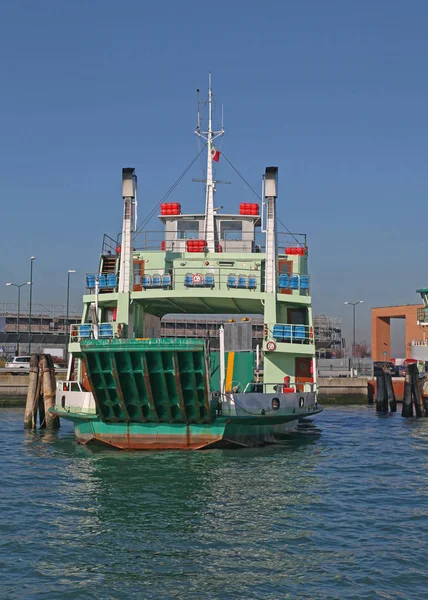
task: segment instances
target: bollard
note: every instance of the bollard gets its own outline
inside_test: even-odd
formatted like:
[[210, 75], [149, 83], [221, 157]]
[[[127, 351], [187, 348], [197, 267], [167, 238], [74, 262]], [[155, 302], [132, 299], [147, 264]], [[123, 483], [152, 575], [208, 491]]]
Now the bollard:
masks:
[[39, 354], [33, 354], [30, 358], [30, 365], [29, 380], [24, 418], [24, 429], [34, 429], [36, 425], [37, 410], [38, 406], [39, 386]]
[[59, 429], [59, 418], [51, 414], [49, 410], [55, 403], [55, 399], [56, 385], [54, 364], [50, 355], [42, 355], [39, 364], [39, 376], [43, 384], [43, 396], [44, 420], [40, 415], [40, 424], [44, 423], [45, 427], [49, 429]]
[[412, 394], [413, 400], [415, 407], [415, 412], [417, 417], [423, 417], [425, 412], [421, 393], [419, 383], [419, 374], [416, 363], [412, 363], [408, 365], [408, 371], [410, 375], [412, 387]]
[[397, 405], [393, 385], [391, 374], [388, 368], [388, 371], [384, 370], [385, 380], [386, 404], [386, 412], [388, 409], [388, 401], [389, 403], [391, 413], [397, 411]]
[[406, 418], [413, 416], [412, 395], [412, 389], [411, 376], [407, 367], [405, 378], [404, 389], [403, 403], [402, 408], [402, 416]]
[[388, 404], [386, 392], [385, 377], [385, 371], [381, 371], [383, 372], [376, 377], [376, 412], [388, 412]]

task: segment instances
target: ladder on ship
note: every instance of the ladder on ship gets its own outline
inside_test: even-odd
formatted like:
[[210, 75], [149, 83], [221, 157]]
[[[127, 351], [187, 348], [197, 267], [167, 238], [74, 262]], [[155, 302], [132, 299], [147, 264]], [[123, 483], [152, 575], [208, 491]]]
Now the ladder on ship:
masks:
[[117, 257], [116, 255], [106, 255], [102, 257], [101, 273], [104, 274], [112, 273], [116, 273], [116, 269]]

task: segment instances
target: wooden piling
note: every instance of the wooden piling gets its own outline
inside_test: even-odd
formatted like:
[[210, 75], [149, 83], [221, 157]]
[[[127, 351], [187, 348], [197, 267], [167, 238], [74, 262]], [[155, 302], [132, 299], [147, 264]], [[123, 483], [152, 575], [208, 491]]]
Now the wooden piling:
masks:
[[[55, 402], [56, 385], [55, 372], [53, 361], [50, 355], [42, 355], [39, 364], [39, 376], [42, 380], [42, 384], [44, 411], [44, 423], [47, 429], [59, 429], [59, 418], [50, 413], [49, 409], [54, 406]], [[42, 424], [42, 419], [39, 420]]]
[[386, 382], [385, 371], [383, 370], [376, 378], [376, 412], [388, 412], [388, 403], [386, 386]]
[[385, 379], [386, 411], [387, 413], [388, 407], [389, 402], [390, 412], [397, 412], [397, 405], [393, 386], [391, 374], [388, 368], [384, 370]]
[[412, 387], [411, 376], [407, 367], [405, 378], [404, 391], [402, 409], [402, 416], [407, 418], [413, 416], [412, 393]]
[[34, 429], [36, 425], [36, 421], [39, 395], [39, 354], [33, 354], [30, 358], [30, 365], [29, 380], [24, 418], [24, 429]]
[[53, 361], [50, 355], [43, 355], [33, 354], [30, 359], [30, 368], [29, 381], [24, 419], [24, 429], [36, 429], [37, 425], [37, 415], [39, 418], [39, 428], [58, 429], [60, 425], [59, 417], [52, 415], [49, 410], [55, 404], [56, 385], [55, 370]]
[[416, 363], [412, 363], [408, 365], [408, 370], [411, 378], [412, 390], [412, 396], [415, 407], [415, 412], [417, 417], [422, 417], [425, 413], [421, 392], [419, 384], [419, 372]]

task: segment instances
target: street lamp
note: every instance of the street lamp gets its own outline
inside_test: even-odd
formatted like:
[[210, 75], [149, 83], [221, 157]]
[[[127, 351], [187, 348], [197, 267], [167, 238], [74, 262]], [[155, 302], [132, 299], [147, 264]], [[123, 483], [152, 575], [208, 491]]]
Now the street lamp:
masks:
[[69, 310], [69, 300], [70, 280], [70, 274], [75, 273], [76, 273], [76, 270], [68, 270], [67, 285], [67, 293], [66, 314], [65, 334], [66, 342], [66, 355], [67, 353], [67, 342], [68, 330]]
[[347, 301], [343, 303], [346, 305], [351, 305], [353, 308], [353, 340], [352, 353], [352, 357], [354, 357], [355, 347], [355, 335], [356, 331], [355, 320], [355, 307], [360, 304], [365, 302], [361, 300], [357, 302], [351, 302]]
[[29, 310], [29, 315], [28, 336], [29, 340], [28, 341], [28, 355], [31, 355], [31, 329], [32, 307], [32, 296], [33, 274], [33, 261], [34, 261], [36, 257], [31, 255], [30, 260], [30, 281], [29, 283], [30, 287]]
[[6, 283], [6, 286], [12, 286], [18, 288], [18, 299], [17, 320], [17, 355], [19, 356], [20, 347], [19, 346], [19, 341], [20, 321], [20, 297], [21, 287], [25, 286], [26, 285], [31, 285], [31, 283], [30, 282], [26, 282], [22, 284], [17, 284], [9, 282], [10, 283]]

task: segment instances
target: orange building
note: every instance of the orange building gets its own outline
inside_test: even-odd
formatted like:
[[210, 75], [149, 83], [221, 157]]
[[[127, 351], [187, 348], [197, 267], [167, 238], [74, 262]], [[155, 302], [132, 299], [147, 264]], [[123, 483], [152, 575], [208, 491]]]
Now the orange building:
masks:
[[401, 319], [405, 319], [405, 358], [411, 358], [411, 345], [412, 339], [419, 339], [423, 337], [423, 328], [417, 324], [417, 309], [422, 308], [424, 305], [414, 305], [409, 305], [382, 307], [372, 308], [372, 355], [374, 361], [388, 360], [391, 358], [390, 349], [390, 320], [396, 318]]

